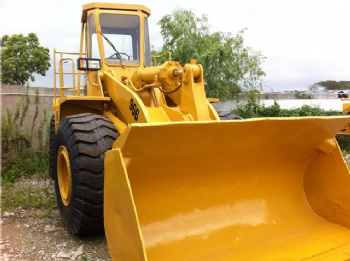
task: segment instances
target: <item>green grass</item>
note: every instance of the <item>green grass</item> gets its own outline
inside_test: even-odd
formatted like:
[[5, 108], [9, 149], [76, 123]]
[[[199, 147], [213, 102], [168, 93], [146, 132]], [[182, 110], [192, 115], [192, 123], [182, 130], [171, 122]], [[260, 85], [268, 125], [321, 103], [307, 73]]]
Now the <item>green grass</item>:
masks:
[[16, 213], [16, 216], [20, 216], [21, 212], [26, 213], [34, 213], [35, 216], [42, 217], [46, 217], [50, 215], [52, 210], [56, 208], [56, 203], [53, 182], [49, 176], [49, 156], [47, 152], [38, 151], [33, 154], [24, 154], [15, 158], [2, 167], [2, 175], [1, 179], [2, 191], [2, 211], [5, 212]]
[[48, 152], [40, 150], [32, 154], [28, 153], [28, 154], [17, 155], [17, 157], [8, 162], [6, 165], [2, 166], [2, 171], [1, 184], [4, 186], [10, 186], [17, 180], [24, 177], [36, 176], [47, 177], [49, 176], [49, 157]]
[[2, 189], [2, 211], [5, 212], [15, 213], [28, 212], [35, 213], [36, 216], [42, 217], [46, 217], [50, 215], [52, 210], [57, 208], [56, 203], [55, 195], [53, 189], [53, 181], [48, 177], [46, 179], [40, 176], [31, 176], [33, 177], [28, 177], [18, 180], [10, 186], [4, 186]]

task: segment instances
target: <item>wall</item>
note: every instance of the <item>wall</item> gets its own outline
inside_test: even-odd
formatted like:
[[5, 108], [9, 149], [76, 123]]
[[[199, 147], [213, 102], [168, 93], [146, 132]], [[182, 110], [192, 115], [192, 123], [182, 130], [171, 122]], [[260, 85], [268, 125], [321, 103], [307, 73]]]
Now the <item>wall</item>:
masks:
[[[322, 94], [320, 93], [314, 94], [310, 94], [313, 99], [300, 99], [296, 98], [294, 94], [290, 93], [266, 93], [258, 95], [261, 102], [267, 101], [271, 101], [271, 104], [275, 99], [279, 103], [282, 108], [284, 104], [290, 104], [292, 103], [296, 105], [291, 107], [297, 107], [302, 104], [308, 104], [312, 106], [312, 104], [326, 103], [330, 105], [337, 101], [335, 108], [325, 108], [329, 106], [322, 109], [329, 109], [341, 110], [342, 105], [337, 93]], [[214, 108], [218, 111], [230, 111], [237, 108], [247, 103], [247, 99], [245, 95], [238, 95], [237, 99], [221, 101], [213, 104]], [[286, 107], [289, 109], [289, 106]]]
[[[17, 111], [19, 110], [19, 117], [17, 121], [18, 126], [20, 126], [20, 122], [23, 114], [24, 108], [27, 103], [27, 98], [29, 101], [28, 108], [27, 112], [23, 118], [23, 122], [21, 127], [21, 131], [27, 134], [32, 134], [35, 141], [38, 133], [38, 129], [41, 122], [46, 118], [47, 124], [44, 128], [44, 135], [45, 139], [47, 134], [47, 128], [51, 118], [52, 112], [53, 92], [53, 88], [29, 88], [21, 86], [14, 86], [2, 85], [0, 87], [1, 109], [1, 117], [6, 116], [8, 110], [10, 111], [12, 116], [12, 120], [13, 120]], [[36, 109], [36, 103], [35, 105], [36, 96], [38, 96], [39, 101], [38, 112]], [[32, 146], [36, 146], [37, 142], [34, 142]], [[38, 90], [38, 95], [36, 94], [36, 90]], [[36, 112], [37, 114], [35, 119]]]
[[[295, 95], [292, 93], [265, 93], [261, 95], [261, 99], [270, 99], [274, 100], [289, 99], [296, 99]], [[317, 93], [313, 94], [308, 94], [312, 96], [312, 99], [334, 99], [338, 98], [338, 94], [336, 93]]]
[[53, 101], [53, 88], [36, 88], [30, 87], [30, 88], [19, 86], [15, 86], [4, 85], [0, 86], [1, 108], [1, 114], [4, 115], [8, 107], [13, 113], [15, 113], [17, 106], [24, 106], [27, 92], [28, 90], [28, 95], [30, 103], [29, 104], [28, 116], [26, 119], [26, 123], [30, 123], [34, 116], [35, 112], [35, 99], [37, 95], [36, 92], [38, 89], [39, 107], [39, 114], [38, 116], [42, 118], [44, 115], [44, 111], [45, 109], [49, 118], [53, 115], [51, 110]]

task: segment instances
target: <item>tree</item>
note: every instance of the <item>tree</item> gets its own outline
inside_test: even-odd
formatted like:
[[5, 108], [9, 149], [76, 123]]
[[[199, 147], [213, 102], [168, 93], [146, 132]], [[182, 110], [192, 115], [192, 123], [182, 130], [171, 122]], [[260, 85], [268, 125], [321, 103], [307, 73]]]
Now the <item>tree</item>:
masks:
[[161, 35], [163, 36], [164, 42], [161, 52], [170, 51], [174, 59], [182, 64], [188, 63], [192, 59], [196, 59], [203, 67], [207, 95], [222, 98], [232, 98], [233, 95], [245, 91], [262, 88], [262, 77], [266, 75], [261, 66], [265, 58], [260, 52], [255, 52], [250, 48], [245, 46], [243, 36], [245, 29], [243, 29], [234, 36], [230, 33], [216, 32], [210, 33], [208, 20], [208, 16], [195, 17], [192, 11], [181, 9], [177, 9], [170, 15], [163, 16], [158, 23], [161, 28]]
[[346, 90], [350, 89], [350, 81], [340, 81], [328, 80], [326, 81], [321, 81], [316, 84], [320, 84], [319, 85], [324, 87], [328, 90]]
[[49, 49], [39, 45], [39, 40], [36, 34], [30, 32], [27, 37], [22, 35], [23, 34], [5, 35], [0, 38], [1, 75], [2, 84], [17, 85], [26, 85], [29, 79], [33, 82], [35, 80], [34, 73], [45, 76], [50, 66], [50, 60]]

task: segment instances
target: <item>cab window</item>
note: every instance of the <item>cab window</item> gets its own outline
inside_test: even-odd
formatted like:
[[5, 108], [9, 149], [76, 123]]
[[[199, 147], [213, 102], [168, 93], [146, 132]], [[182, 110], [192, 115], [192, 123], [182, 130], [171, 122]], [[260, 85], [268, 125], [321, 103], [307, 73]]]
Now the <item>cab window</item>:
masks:
[[99, 18], [100, 22], [102, 36], [103, 42], [104, 54], [106, 61], [106, 63], [111, 64], [121, 65], [121, 59], [124, 65], [138, 65], [140, 62], [140, 45], [139, 41], [140, 37], [140, 20], [139, 16], [126, 15], [116, 14], [101, 14]]

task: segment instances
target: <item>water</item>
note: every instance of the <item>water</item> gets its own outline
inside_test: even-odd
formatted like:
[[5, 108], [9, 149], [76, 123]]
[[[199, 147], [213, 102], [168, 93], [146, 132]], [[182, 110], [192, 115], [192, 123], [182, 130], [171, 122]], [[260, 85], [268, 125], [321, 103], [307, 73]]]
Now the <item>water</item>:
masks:
[[[343, 104], [344, 102], [340, 99], [279, 99], [281, 100], [276, 100], [282, 109], [293, 109], [300, 108], [304, 105], [308, 105], [313, 107], [318, 106], [322, 109], [327, 110], [331, 110], [342, 111]], [[237, 101], [232, 100], [228, 101], [220, 102], [216, 104], [214, 103], [213, 105], [217, 111], [230, 111], [237, 108], [237, 106], [242, 106], [245, 102], [240, 100], [237, 104]], [[275, 103], [273, 99], [263, 99], [259, 102], [267, 107], [271, 106]], [[345, 102], [350, 103], [350, 100]]]

